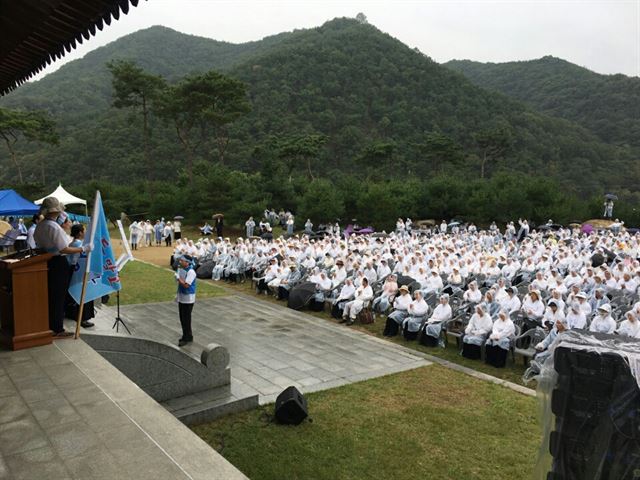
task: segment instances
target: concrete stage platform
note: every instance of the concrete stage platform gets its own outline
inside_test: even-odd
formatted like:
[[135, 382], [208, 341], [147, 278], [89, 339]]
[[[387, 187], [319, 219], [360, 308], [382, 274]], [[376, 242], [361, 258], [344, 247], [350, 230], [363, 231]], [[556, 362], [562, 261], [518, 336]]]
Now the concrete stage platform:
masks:
[[116, 480], [243, 479], [247, 478], [166, 410], [142, 391], [82, 340], [60, 340], [51, 345], [16, 352], [0, 351], [0, 479], [39, 479]]
[[[214, 342], [227, 348], [230, 354], [232, 388], [237, 397], [258, 393], [260, 404], [274, 402], [278, 394], [286, 387], [292, 385], [306, 393], [335, 387], [354, 382], [428, 365], [429, 362], [399, 346], [353, 329], [246, 295], [232, 295], [197, 301], [193, 313], [193, 329], [195, 342], [182, 349], [198, 359], [203, 348], [209, 343]], [[121, 314], [134, 335], [176, 345], [181, 333], [176, 303], [171, 302], [151, 304], [121, 306]], [[99, 310], [95, 329], [83, 330], [83, 334], [98, 333], [115, 333], [112, 327], [116, 309], [102, 306]], [[119, 335], [127, 335], [121, 327]], [[179, 408], [179, 404], [167, 407]]]

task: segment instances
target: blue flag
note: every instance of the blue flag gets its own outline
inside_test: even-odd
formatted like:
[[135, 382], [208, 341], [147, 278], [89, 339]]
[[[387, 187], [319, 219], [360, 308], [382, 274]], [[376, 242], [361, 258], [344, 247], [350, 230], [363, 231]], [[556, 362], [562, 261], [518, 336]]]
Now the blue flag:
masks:
[[93, 245], [92, 251], [87, 254], [82, 253], [75, 267], [70, 284], [69, 292], [73, 299], [79, 304], [81, 300], [81, 296], [84, 274], [87, 273], [87, 281], [84, 302], [87, 302], [122, 289], [118, 271], [112, 248], [111, 241], [99, 191], [96, 194], [96, 199], [89, 229], [90, 234], [86, 236], [84, 243]]

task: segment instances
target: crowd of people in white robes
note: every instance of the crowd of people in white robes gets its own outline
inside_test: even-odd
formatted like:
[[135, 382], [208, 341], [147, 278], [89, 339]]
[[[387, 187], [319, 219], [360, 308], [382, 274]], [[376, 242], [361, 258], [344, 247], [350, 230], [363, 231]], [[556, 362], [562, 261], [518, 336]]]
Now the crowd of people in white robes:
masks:
[[442, 333], [453, 319], [462, 320], [462, 354], [477, 359], [485, 351], [489, 361], [501, 364], [515, 337], [530, 329], [542, 329], [547, 338], [534, 346], [543, 354], [557, 335], [565, 329], [579, 328], [640, 338], [638, 291], [640, 283], [640, 236], [623, 231], [616, 233], [608, 231], [585, 234], [578, 229], [561, 229], [551, 234], [533, 231], [525, 220], [520, 220], [518, 229], [512, 221], [501, 232], [494, 222], [488, 230], [478, 230], [474, 225], [449, 227], [446, 223], [426, 232], [413, 229], [409, 220], [394, 233], [344, 237], [331, 234], [317, 240], [304, 235], [269, 240], [259, 239], [180, 241], [175, 250], [215, 263], [213, 279], [228, 279], [233, 275], [254, 278], [259, 292], [272, 293], [283, 299], [298, 283], [313, 282], [317, 289], [310, 301], [311, 306], [330, 308], [334, 316], [349, 324], [357, 320], [359, 313], [366, 308], [387, 316], [385, 334], [394, 335], [401, 331], [406, 339], [423, 338], [426, 345], [442, 345]]

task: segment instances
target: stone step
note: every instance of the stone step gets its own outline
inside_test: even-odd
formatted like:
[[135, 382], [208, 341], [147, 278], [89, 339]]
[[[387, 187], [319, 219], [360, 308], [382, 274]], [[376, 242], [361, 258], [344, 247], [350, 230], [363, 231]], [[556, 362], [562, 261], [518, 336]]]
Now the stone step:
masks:
[[246, 388], [246, 386], [232, 379], [231, 385], [219, 387], [201, 392], [172, 399], [160, 404], [186, 425], [195, 425], [208, 422], [225, 415], [248, 410], [257, 407], [259, 403], [258, 393]]

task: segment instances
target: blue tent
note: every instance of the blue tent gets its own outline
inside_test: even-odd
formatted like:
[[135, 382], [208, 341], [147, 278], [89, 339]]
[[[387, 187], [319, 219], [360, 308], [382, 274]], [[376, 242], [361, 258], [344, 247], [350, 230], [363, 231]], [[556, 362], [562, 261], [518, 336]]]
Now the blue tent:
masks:
[[21, 215], [32, 215], [38, 213], [40, 207], [25, 199], [13, 190], [0, 190], [0, 216]]

